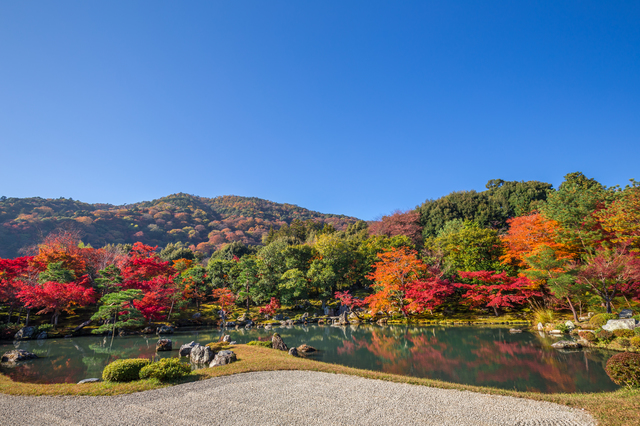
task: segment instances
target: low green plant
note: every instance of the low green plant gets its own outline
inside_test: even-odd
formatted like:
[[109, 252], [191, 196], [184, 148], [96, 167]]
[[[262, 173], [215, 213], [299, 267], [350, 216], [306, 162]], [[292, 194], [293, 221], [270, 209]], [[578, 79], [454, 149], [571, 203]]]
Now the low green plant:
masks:
[[212, 342], [205, 345], [208, 347], [215, 353], [216, 353], [228, 347], [230, 343], [226, 342]]
[[608, 314], [604, 313], [602, 314], [598, 314], [593, 316], [589, 321], [591, 325], [595, 328], [599, 328], [606, 324], [610, 319], [616, 319], [619, 317], [615, 314]]
[[555, 329], [559, 330], [563, 333], [567, 333], [570, 331], [569, 327], [566, 326], [565, 323], [560, 323], [555, 326]]
[[584, 330], [578, 332], [578, 335], [589, 342], [593, 342], [597, 340], [597, 338], [595, 334], [591, 331], [584, 331]]
[[42, 324], [38, 326], [37, 327], [37, 333], [46, 332], [48, 332], [54, 328], [53, 324], [47, 323], [46, 324]]
[[555, 318], [555, 311], [540, 307], [533, 310], [534, 322], [537, 323], [542, 323], [543, 325], [549, 323], [553, 323]]
[[599, 329], [601, 330], [596, 331], [596, 335], [599, 340], [606, 343], [612, 340], [614, 336], [612, 332], [603, 329]]
[[251, 341], [247, 343], [247, 345], [254, 346], [258, 346], [268, 348], [272, 348], [272, 341]]
[[640, 327], [636, 327], [634, 330], [634, 332], [636, 336], [640, 336]]
[[102, 374], [102, 379], [106, 381], [119, 382], [125, 382], [139, 379], [140, 370], [151, 362], [147, 359], [137, 358], [135, 359], [119, 359], [112, 362], [105, 367]]
[[625, 338], [633, 337], [635, 334], [633, 330], [623, 329], [616, 329], [618, 330], [614, 330], [613, 333], [615, 337], [627, 337]]
[[621, 386], [634, 387], [640, 387], [640, 354], [625, 352], [623, 353], [619, 353], [611, 357], [607, 362], [605, 369], [610, 378], [617, 384]]
[[154, 378], [162, 381], [173, 380], [183, 377], [191, 373], [191, 367], [187, 364], [182, 362], [177, 358], [163, 358], [156, 362], [145, 365], [139, 372], [139, 378], [143, 379]]

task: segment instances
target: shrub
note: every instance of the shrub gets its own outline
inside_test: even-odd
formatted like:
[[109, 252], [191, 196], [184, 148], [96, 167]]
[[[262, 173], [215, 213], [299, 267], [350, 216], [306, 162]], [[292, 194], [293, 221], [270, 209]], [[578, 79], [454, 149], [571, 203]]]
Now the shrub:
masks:
[[555, 315], [555, 312], [550, 309], [538, 308], [533, 311], [534, 313], [534, 323], [542, 323], [543, 325], [549, 323], [553, 323]]
[[616, 319], [618, 315], [612, 314], [598, 314], [593, 316], [590, 320], [590, 324], [595, 328], [599, 328], [606, 324], [610, 319]]
[[272, 341], [250, 341], [252, 342], [248, 342], [247, 345], [264, 347], [267, 348], [272, 348]]
[[559, 330], [563, 333], [567, 333], [570, 331], [569, 327], [566, 326], [565, 323], [560, 323], [555, 326], [555, 329]]
[[636, 327], [634, 330], [634, 332], [636, 336], [640, 336], [640, 327]]
[[212, 342], [205, 345], [208, 347], [215, 353], [225, 349], [229, 346], [229, 342]]
[[149, 364], [149, 360], [138, 358], [136, 359], [118, 359], [107, 365], [103, 371], [102, 375], [102, 379], [106, 381], [121, 382], [131, 381], [139, 379], [140, 370], [145, 366]]
[[640, 336], [634, 336], [636, 337], [632, 337], [630, 340], [631, 345], [637, 348], [640, 348]]
[[580, 337], [588, 341], [589, 342], [593, 342], [597, 340], [597, 338], [595, 334], [593, 332], [589, 331], [579, 331], [578, 334]]
[[599, 329], [596, 333], [597, 338], [602, 341], [604, 342], [608, 342], [612, 340], [614, 336], [612, 332], [603, 329]]
[[182, 362], [177, 358], [164, 358], [156, 362], [144, 366], [139, 372], [140, 379], [155, 378], [162, 381], [167, 380], [174, 380], [185, 376], [191, 374], [191, 367], [187, 364]]
[[640, 354], [630, 353], [627, 352], [614, 355], [608, 360], [605, 369], [610, 378], [617, 384], [621, 386], [636, 387], [640, 387]]
[[614, 330], [613, 333], [615, 337], [633, 337], [635, 334], [633, 330], [621, 329], [617, 329], [619, 330]]
[[626, 338], [619, 338], [617, 341], [620, 346], [624, 348], [627, 348], [631, 346], [630, 340]]
[[36, 333], [47, 332], [48, 332], [54, 328], [55, 327], [51, 324], [47, 324], [42, 324], [38, 326], [37, 325], [37, 329]]

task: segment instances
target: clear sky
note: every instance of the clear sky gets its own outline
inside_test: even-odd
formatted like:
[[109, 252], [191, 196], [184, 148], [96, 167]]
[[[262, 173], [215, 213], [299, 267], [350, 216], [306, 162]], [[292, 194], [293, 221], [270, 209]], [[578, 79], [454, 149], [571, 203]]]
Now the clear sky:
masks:
[[370, 219], [463, 189], [482, 190], [489, 179], [538, 180], [558, 185], [566, 173], [580, 171], [606, 185], [626, 184], [630, 178], [640, 179], [640, 2], [636, 1], [307, 1], [0, 1], [0, 196], [69, 197], [87, 202], [134, 203], [181, 191], [207, 197], [234, 194], [290, 203], [326, 213], [339, 213]]

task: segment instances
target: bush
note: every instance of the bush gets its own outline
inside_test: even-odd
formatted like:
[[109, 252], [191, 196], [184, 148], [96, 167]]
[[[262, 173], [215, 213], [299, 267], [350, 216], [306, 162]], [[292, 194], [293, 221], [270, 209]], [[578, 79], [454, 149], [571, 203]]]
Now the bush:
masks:
[[177, 358], [164, 358], [156, 362], [144, 366], [139, 372], [139, 378], [143, 379], [154, 378], [162, 381], [169, 380], [174, 380], [185, 376], [191, 374], [191, 367], [187, 364], [182, 362]]
[[215, 353], [225, 349], [229, 346], [229, 342], [212, 342], [205, 345], [208, 347]]
[[37, 325], [37, 329], [36, 333], [47, 332], [48, 332], [54, 328], [55, 327], [51, 324], [47, 324], [42, 324], [38, 326]]
[[589, 342], [593, 342], [597, 340], [597, 338], [595, 334], [593, 332], [589, 331], [579, 331], [578, 334], [580, 337], [588, 341]]
[[542, 323], [543, 325], [549, 323], [553, 323], [555, 315], [555, 312], [550, 309], [538, 308], [534, 310], [534, 323]]
[[597, 338], [602, 341], [604, 342], [608, 342], [612, 340], [614, 336], [612, 332], [603, 329], [599, 329], [596, 333]]
[[106, 381], [121, 382], [131, 381], [139, 379], [139, 375], [140, 371], [144, 366], [148, 365], [150, 361], [147, 359], [136, 358], [138, 359], [122, 359], [116, 360], [106, 366], [102, 374], [102, 379]]
[[619, 338], [617, 341], [620, 346], [624, 348], [627, 348], [631, 346], [630, 340], [626, 338]]
[[617, 329], [619, 330], [614, 330], [613, 333], [615, 337], [633, 337], [635, 334], [633, 330], [621, 329]]
[[621, 386], [636, 387], [640, 387], [640, 354], [630, 353], [627, 352], [614, 355], [608, 360], [605, 369], [610, 378], [617, 384]]
[[559, 330], [563, 333], [567, 333], [570, 331], [569, 327], [566, 326], [565, 323], [560, 323], [555, 326], [555, 329]]
[[636, 336], [640, 336], [640, 327], [636, 327], [634, 330], [634, 332]]
[[635, 336], [630, 339], [630, 344], [635, 347], [638, 348], [640, 348], [640, 336]]
[[618, 319], [617, 315], [613, 314], [598, 314], [593, 316], [590, 320], [590, 324], [595, 328], [599, 328], [606, 324], [610, 319]]
[[272, 341], [250, 341], [252, 342], [248, 342], [247, 345], [264, 347], [267, 348], [272, 348]]

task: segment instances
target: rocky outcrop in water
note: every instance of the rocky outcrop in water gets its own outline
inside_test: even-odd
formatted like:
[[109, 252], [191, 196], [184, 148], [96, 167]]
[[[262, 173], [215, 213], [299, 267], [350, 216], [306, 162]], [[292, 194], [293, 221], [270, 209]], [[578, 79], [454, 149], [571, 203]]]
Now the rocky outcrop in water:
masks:
[[198, 344], [193, 341], [190, 342], [181, 346], [179, 350], [179, 354], [181, 357], [186, 356], [190, 356], [191, 351], [193, 347], [194, 347]]
[[160, 335], [161, 334], [173, 334], [174, 332], [174, 331], [173, 327], [165, 325], [162, 325], [157, 329], [156, 334]]
[[317, 352], [317, 351], [318, 350], [313, 347], [306, 344], [303, 344], [297, 347], [297, 349], [298, 352], [303, 354]]
[[7, 352], [2, 355], [1, 362], [5, 362], [14, 363], [22, 361], [25, 361], [38, 358], [38, 356], [32, 353], [22, 349], [16, 349]]
[[552, 344], [551, 346], [556, 349], [581, 349], [583, 345], [575, 341], [562, 340]]
[[162, 351], [171, 351], [172, 349], [172, 340], [168, 339], [160, 339], [156, 344], [156, 350], [157, 352]]
[[28, 327], [24, 327], [17, 332], [14, 337], [14, 340], [24, 340], [31, 339], [34, 335], [36, 331], [35, 327], [30, 326]]

